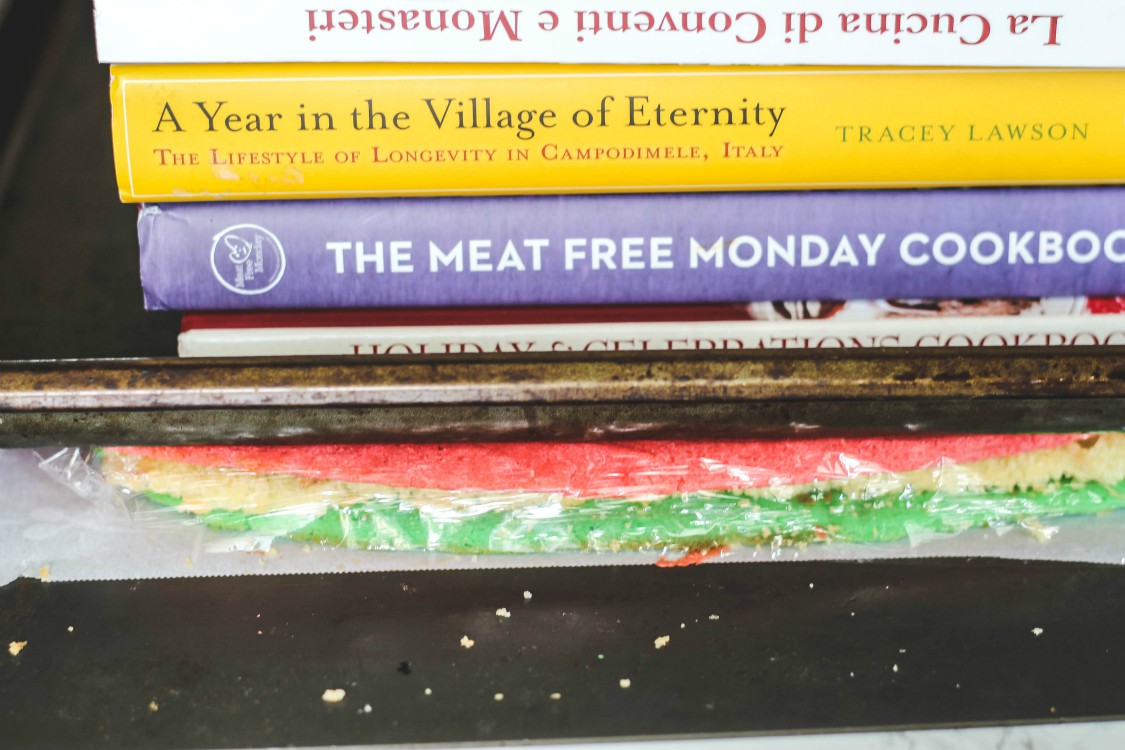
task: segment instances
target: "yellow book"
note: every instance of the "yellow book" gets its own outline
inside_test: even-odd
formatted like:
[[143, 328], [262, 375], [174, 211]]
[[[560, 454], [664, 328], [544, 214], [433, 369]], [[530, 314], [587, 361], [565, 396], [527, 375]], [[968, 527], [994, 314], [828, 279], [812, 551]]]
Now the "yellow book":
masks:
[[1125, 182], [1125, 70], [869, 69], [633, 66], [302, 64], [272, 65], [113, 66], [111, 88], [116, 165], [121, 197], [126, 201], [349, 197], [354, 196], [918, 187], [974, 185], [1095, 184]]

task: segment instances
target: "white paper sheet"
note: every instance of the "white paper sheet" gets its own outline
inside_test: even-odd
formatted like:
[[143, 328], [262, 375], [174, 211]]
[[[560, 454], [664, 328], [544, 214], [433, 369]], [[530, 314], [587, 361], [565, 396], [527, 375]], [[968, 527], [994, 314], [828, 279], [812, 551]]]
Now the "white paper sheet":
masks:
[[[113, 490], [105, 486], [82, 495], [41, 469], [34, 451], [0, 451], [0, 585], [22, 576], [47, 576], [52, 580], [96, 580], [198, 576], [479, 568], [655, 564], [658, 553], [494, 555], [469, 556], [419, 552], [384, 552], [332, 548], [217, 531], [177, 513], [160, 513], [161, 523], [154, 523], [152, 514], [134, 516]], [[1125, 564], [1125, 511], [1090, 518], [1068, 519], [1051, 526], [1049, 540], [1020, 529], [979, 529], [957, 535], [885, 544], [826, 544], [778, 548], [742, 548], [709, 562], [825, 560], [856, 560], [971, 556]]]

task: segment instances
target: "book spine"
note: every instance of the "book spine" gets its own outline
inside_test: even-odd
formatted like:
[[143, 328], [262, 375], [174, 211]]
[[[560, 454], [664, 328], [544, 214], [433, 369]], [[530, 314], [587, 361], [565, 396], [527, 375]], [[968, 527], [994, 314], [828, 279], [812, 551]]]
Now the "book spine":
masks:
[[1109, 183], [1125, 180], [1119, 101], [1125, 100], [1125, 70], [850, 69], [653, 66], [311, 65], [114, 66], [111, 83], [116, 168], [121, 197], [129, 201], [551, 193], [571, 193]]
[[509, 307], [484, 306], [448, 308], [435, 307], [271, 310], [186, 312], [181, 318], [181, 329], [326, 328], [364, 328], [523, 325], [559, 325], [563, 324], [762, 321], [783, 322], [814, 319], [848, 320], [861, 322], [889, 318], [929, 318], [943, 316], [1026, 316], [1110, 314], [1125, 312], [1125, 297], [1071, 297], [920, 300], [898, 299], [872, 300], [814, 300], [703, 304], [527, 306]]
[[846, 8], [826, 9], [823, 2], [795, 3], [791, 0], [758, 0], [751, 5], [735, 0], [714, 0], [686, 5], [668, 0], [615, 0], [610, 9], [576, 0], [522, 0], [518, 2], [443, 0], [395, 5], [359, 0], [342, 7], [287, 0], [95, 0], [99, 61], [118, 63], [183, 63], [381, 61], [769, 64], [906, 65], [964, 65], [1125, 67], [1125, 48], [1118, 42], [1125, 11], [1113, 4], [1091, 0], [955, 0], [898, 2], [890, 13], [885, 2], [854, 0]]
[[[451, 308], [446, 307], [370, 308], [317, 310], [305, 309], [220, 312], [212, 311], [185, 313], [181, 318], [181, 330], [193, 328], [387, 327], [464, 325], [604, 323], [741, 320], [759, 319], [756, 305], [739, 303], [716, 304], [595, 305], [495, 307], [484, 306]], [[1085, 314], [1091, 301], [1083, 297], [1035, 300], [1032, 308], [1039, 310], [1070, 314]], [[779, 312], [770, 303], [765, 303], [770, 318], [791, 317], [785, 303], [780, 303]], [[824, 309], [833, 312], [865, 304], [853, 301], [848, 303], [828, 303]], [[821, 309], [817, 303], [801, 303], [796, 310], [812, 311]]]
[[570, 351], [642, 351], [960, 346], [979, 347], [1125, 345], [1125, 315], [1094, 316], [1002, 316], [884, 319], [868, 321], [723, 321], [680, 323], [615, 323], [376, 328], [366, 327], [219, 329], [192, 329], [179, 335], [179, 355], [185, 357], [224, 356], [341, 355], [391, 356], [402, 354], [536, 353]]
[[194, 310], [505, 305], [642, 304], [819, 299], [1111, 296], [1125, 292], [1125, 187], [1085, 188], [743, 193], [501, 197], [147, 205], [139, 218], [142, 284], [149, 309]]

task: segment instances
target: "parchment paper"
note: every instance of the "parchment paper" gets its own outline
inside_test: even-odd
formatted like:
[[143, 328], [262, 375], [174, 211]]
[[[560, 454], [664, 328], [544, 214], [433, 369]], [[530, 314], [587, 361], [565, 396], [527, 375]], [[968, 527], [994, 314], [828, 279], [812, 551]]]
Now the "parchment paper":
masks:
[[[138, 513], [108, 487], [85, 483], [82, 495], [39, 467], [40, 457], [54, 454], [56, 448], [37, 451], [0, 451], [0, 585], [21, 576], [40, 576], [55, 580], [92, 580], [203, 576], [479, 568], [656, 564], [659, 553], [612, 553], [467, 556], [420, 552], [387, 552], [334, 548], [212, 530], [179, 513], [154, 515]], [[739, 548], [703, 564], [742, 561], [863, 560], [944, 556], [1031, 559], [1125, 564], [1125, 511], [1090, 518], [1066, 519], [1032, 534], [1022, 529], [977, 529], [957, 535], [882, 544], [815, 544], [804, 547]]]

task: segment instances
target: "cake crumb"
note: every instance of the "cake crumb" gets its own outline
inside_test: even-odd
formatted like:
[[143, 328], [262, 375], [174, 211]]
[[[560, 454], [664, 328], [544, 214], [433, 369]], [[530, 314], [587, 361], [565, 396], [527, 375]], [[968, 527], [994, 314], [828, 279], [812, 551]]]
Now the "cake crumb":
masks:
[[716, 621], [720, 619], [720, 616], [716, 614], [710, 614], [708, 618], [709, 620]]
[[428, 687], [424, 689], [424, 695], [428, 696], [432, 695], [432, 689]]
[[528, 590], [524, 590], [523, 593], [523, 599], [526, 601], [531, 600], [533, 596], [532, 592]]
[[50, 567], [44, 564], [39, 570], [39, 577], [41, 581], [48, 581], [50, 578]]
[[13, 641], [9, 643], [8, 650], [11, 656], [17, 656], [26, 646], [28, 642], [26, 641]]
[[1058, 532], [1058, 528], [1045, 526], [1036, 519], [1025, 519], [1018, 524], [1038, 541], [1042, 542], [1047, 541]]
[[159, 706], [155, 700], [149, 702], [148, 707], [149, 711], [153, 713], [158, 712]]
[[896, 664], [895, 663], [892, 667], [892, 671], [896, 673], [899, 671], [899, 666]]
[[562, 695], [558, 692], [554, 692], [549, 695], [551, 700], [561, 700]]
[[812, 589], [814, 588], [814, 583], [810, 582], [809, 584], [809, 588]]
[[495, 613], [498, 617], [507, 618], [511, 617], [510, 611], [506, 608], [501, 607], [497, 609]]
[[1038, 637], [1044, 632], [1043, 628], [1039, 627], [1036, 627], [1031, 630], [1034, 636]]
[[362, 710], [364, 714], [370, 714], [373, 710], [371, 705], [369, 704], [365, 704]]
[[498, 692], [494, 694], [494, 700], [498, 702], [503, 701], [504, 697], [503, 693]]
[[597, 653], [597, 659], [600, 660], [604, 660], [604, 654], [599, 653], [598, 655]]
[[326, 689], [321, 696], [323, 701], [327, 703], [338, 703], [345, 699], [346, 693], [345, 689]]
[[686, 629], [686, 624], [684, 623], [680, 623], [680, 628], [682, 629]]
[[460, 645], [464, 648], [469, 649], [473, 647], [476, 642], [467, 635], [463, 635], [460, 641]]
[[623, 678], [619, 680], [619, 684], [621, 688], [626, 689], [631, 686], [631, 680], [628, 678]]
[[659, 650], [665, 646], [670, 642], [670, 636], [666, 635], [658, 637], [654, 640], [654, 647]]
[[74, 626], [68, 626], [67, 628], [67, 632], [69, 633], [73, 633], [74, 631]]
[[899, 651], [900, 654], [904, 654], [907, 653], [907, 649], [903, 648], [900, 648]]

